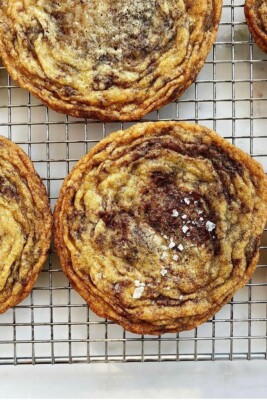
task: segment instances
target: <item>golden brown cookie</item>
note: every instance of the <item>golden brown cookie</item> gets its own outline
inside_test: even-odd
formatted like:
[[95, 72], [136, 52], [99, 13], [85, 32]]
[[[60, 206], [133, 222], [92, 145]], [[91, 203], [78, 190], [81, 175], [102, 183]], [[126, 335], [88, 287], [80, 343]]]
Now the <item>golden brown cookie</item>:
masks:
[[0, 135], [0, 258], [0, 313], [5, 312], [9, 308], [21, 302], [29, 293], [33, 287], [44, 262], [45, 262], [50, 244], [52, 219], [48, 198], [45, 188], [41, 180], [35, 171], [32, 163], [26, 154], [16, 145]]
[[192, 329], [212, 316], [249, 280], [257, 264], [260, 240], [267, 216], [267, 181], [261, 166], [249, 156], [207, 128], [185, 123], [171, 122], [159, 122], [138, 124], [125, 131], [116, 132], [101, 142], [78, 162], [63, 184], [55, 212], [55, 240], [62, 267], [74, 287], [88, 303], [93, 311], [120, 324], [127, 330], [142, 334], [158, 334]]
[[251, 33], [254, 39], [257, 44], [263, 51], [267, 52], [267, 0], [246, 0], [245, 5], [245, 14], [248, 26]]
[[40, 99], [52, 109], [77, 117], [98, 118], [104, 120], [135, 120], [173, 100], [177, 99], [196, 78], [202, 67], [211, 47], [215, 40], [221, 14], [222, 0], [90, 0], [80, 1], [68, 0], [64, 1], [44, 0], [0, 0], [0, 56], [13, 79]]

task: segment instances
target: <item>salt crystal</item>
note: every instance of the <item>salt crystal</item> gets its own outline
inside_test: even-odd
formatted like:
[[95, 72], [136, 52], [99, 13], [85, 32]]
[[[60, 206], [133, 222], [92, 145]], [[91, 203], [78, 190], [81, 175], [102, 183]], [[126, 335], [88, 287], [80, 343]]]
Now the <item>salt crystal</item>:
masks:
[[188, 198], [184, 198], [184, 202], [188, 205], [190, 204], [190, 200]]
[[178, 248], [181, 252], [182, 251], [184, 250], [184, 246], [181, 244], [179, 244]]
[[179, 215], [179, 213], [175, 208], [172, 212], [172, 216], [174, 217], [178, 217]]
[[144, 289], [143, 285], [142, 287], [138, 287], [135, 289], [132, 297], [135, 299], [137, 299], [141, 298], [144, 290]]
[[97, 276], [98, 279], [102, 279], [103, 277], [103, 273], [98, 273]]
[[212, 232], [216, 227], [216, 225], [212, 222], [211, 221], [207, 221], [206, 225], [206, 229], [210, 232]]
[[205, 219], [201, 217], [199, 220], [201, 222], [205, 221], [203, 220]]
[[183, 296], [181, 295], [180, 294], [179, 300], [183, 300]]
[[173, 238], [171, 238], [170, 241], [169, 245], [169, 249], [170, 249], [174, 248], [176, 244], [175, 243], [173, 240]]
[[182, 229], [183, 233], [188, 233], [186, 232], [190, 229], [185, 225], [183, 225]]
[[161, 271], [161, 274], [164, 278], [165, 274], [166, 276], [168, 272], [167, 269], [163, 268]]
[[138, 287], [144, 287], [145, 285], [146, 284], [139, 281], [141, 280], [135, 280], [135, 286]]
[[168, 236], [164, 235], [163, 236], [164, 239], [168, 239]]
[[198, 210], [197, 212], [199, 215], [203, 214], [203, 211], [202, 210]]
[[186, 219], [187, 217], [186, 213], [185, 215], [184, 213], [182, 216], [182, 219]]
[[166, 250], [164, 251], [168, 250], [168, 247], [164, 245], [160, 247], [163, 249], [161, 250]]
[[114, 287], [115, 291], [119, 291], [120, 287], [121, 286], [117, 283]]
[[173, 258], [174, 261], [177, 261], [179, 257], [177, 256], [179, 255], [174, 255]]
[[165, 252], [163, 252], [161, 257], [161, 261], [162, 260], [166, 259], [168, 254]]

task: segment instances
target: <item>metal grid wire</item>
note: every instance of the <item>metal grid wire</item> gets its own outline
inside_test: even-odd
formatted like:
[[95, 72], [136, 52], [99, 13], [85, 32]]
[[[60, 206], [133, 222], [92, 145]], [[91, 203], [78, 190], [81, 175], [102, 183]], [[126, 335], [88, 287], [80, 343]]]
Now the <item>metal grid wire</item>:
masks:
[[[95, 362], [164, 361], [258, 359], [267, 359], [267, 230], [265, 230], [261, 248], [261, 255], [258, 267], [250, 283], [236, 294], [233, 300], [227, 305], [211, 320], [193, 331], [156, 337], [136, 335], [126, 332], [114, 323], [99, 318], [91, 312], [77, 293], [73, 291], [62, 272], [53, 247], [50, 253], [49, 258], [31, 294], [24, 302], [0, 316], [0, 364], [21, 364]], [[180, 100], [146, 116], [143, 120], [186, 120], [205, 125], [216, 130], [228, 140], [249, 153], [264, 165], [267, 173], [267, 57], [252, 41], [244, 21], [243, 0], [227, 0], [224, 4], [218, 38], [196, 83], [190, 87]], [[0, 132], [21, 146], [32, 159], [47, 188], [52, 208], [56, 201], [63, 179], [80, 157], [110, 132], [127, 128], [129, 123], [105, 123], [67, 117], [49, 110], [26, 91], [18, 87], [9, 77], [5, 69], [0, 65]]]

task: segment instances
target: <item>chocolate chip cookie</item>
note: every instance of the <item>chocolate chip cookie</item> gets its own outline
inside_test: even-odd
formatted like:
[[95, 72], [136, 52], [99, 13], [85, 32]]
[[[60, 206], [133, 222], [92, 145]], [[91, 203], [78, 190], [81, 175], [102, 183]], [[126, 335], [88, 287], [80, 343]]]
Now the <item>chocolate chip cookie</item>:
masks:
[[158, 334], [192, 329], [213, 316], [250, 278], [257, 264], [261, 236], [267, 216], [267, 181], [261, 166], [249, 156], [209, 129], [191, 124], [174, 122], [141, 123], [127, 130], [114, 133], [100, 143], [78, 162], [63, 184], [55, 212], [55, 240], [62, 267], [74, 287], [98, 315], [115, 321], [131, 332], [143, 334]]
[[179, 97], [197, 77], [215, 40], [222, 9], [222, 0], [89, 0], [80, 1], [68, 0], [64, 1], [40, 0], [0, 0], [0, 54], [7, 69], [13, 79], [40, 99], [52, 109], [77, 117], [97, 118], [104, 120], [135, 120]]
[[248, 26], [251, 33], [254, 39], [257, 44], [263, 51], [267, 52], [267, 0], [246, 0], [245, 5], [245, 14]]
[[50, 245], [52, 218], [47, 194], [44, 186], [41, 180], [35, 171], [32, 163], [26, 154], [16, 145], [0, 135], [0, 313], [5, 312], [9, 308], [21, 302], [30, 292], [46, 259], [48, 250]]

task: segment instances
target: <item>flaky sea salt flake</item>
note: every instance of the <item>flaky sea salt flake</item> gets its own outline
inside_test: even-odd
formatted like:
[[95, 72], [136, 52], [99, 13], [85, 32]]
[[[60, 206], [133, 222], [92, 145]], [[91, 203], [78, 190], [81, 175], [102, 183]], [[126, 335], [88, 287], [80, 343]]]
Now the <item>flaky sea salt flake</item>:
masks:
[[163, 277], [167, 275], [168, 272], [167, 269], [163, 268], [162, 267], [161, 274]]
[[182, 251], [184, 250], [184, 246], [181, 244], [179, 244], [178, 248], [181, 252]]
[[137, 299], [141, 298], [144, 290], [144, 288], [145, 287], [141, 286], [139, 287], [138, 287], [135, 289], [132, 297], [134, 298], [132, 299]]
[[176, 245], [174, 241], [173, 242], [173, 238], [171, 238], [170, 241], [169, 245], [169, 249], [173, 249]]
[[175, 208], [172, 212], [172, 216], [176, 218], [179, 216], [179, 213]]
[[138, 287], [145, 287], [145, 283], [140, 282], [140, 280], [135, 280], [135, 286]]
[[120, 287], [119, 283], [117, 283], [117, 285], [116, 283], [114, 287], [115, 291], [119, 291]]
[[188, 233], [186, 232], [190, 229], [185, 225], [183, 225], [182, 229], [183, 233]]
[[206, 229], [210, 232], [212, 232], [216, 227], [216, 225], [212, 222], [211, 221], [207, 221], [206, 225]]
[[184, 202], [188, 205], [190, 204], [190, 200], [188, 198], [184, 198]]
[[161, 256], [161, 260], [162, 260], [166, 259], [168, 254], [165, 252], [163, 252]]

